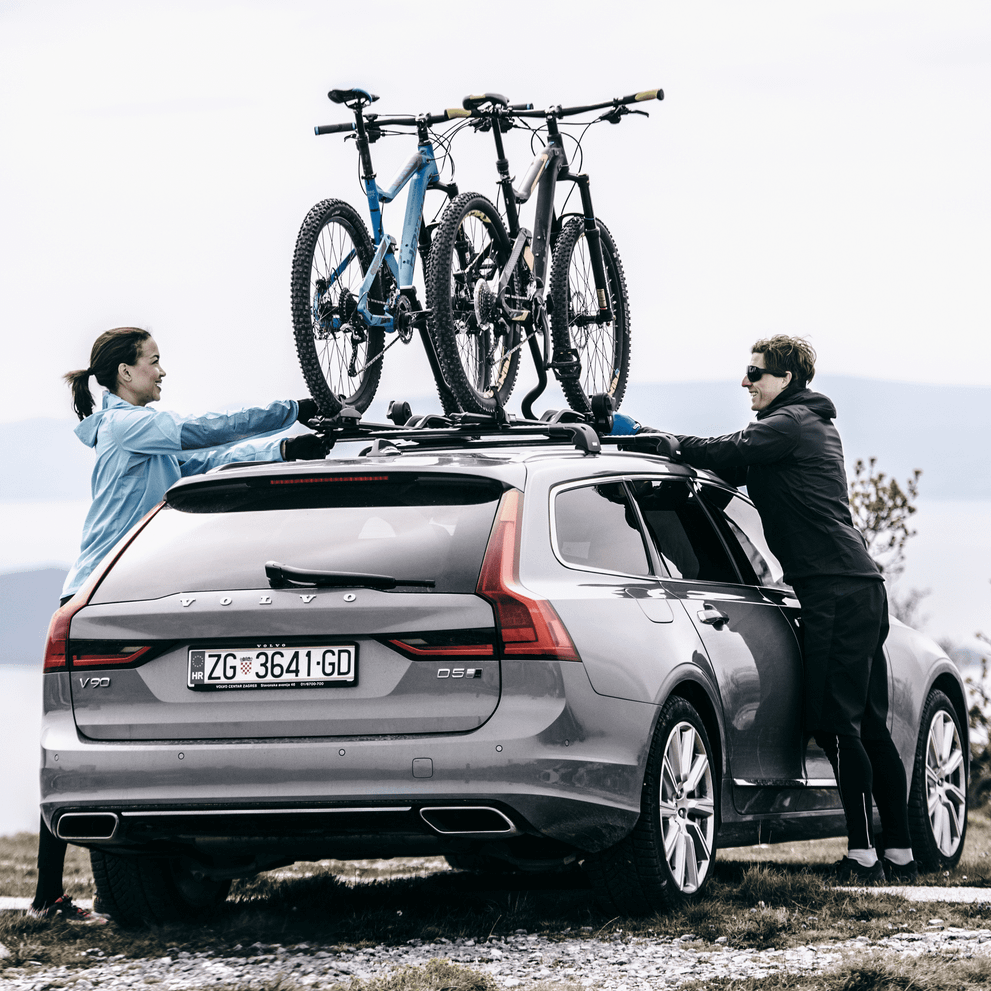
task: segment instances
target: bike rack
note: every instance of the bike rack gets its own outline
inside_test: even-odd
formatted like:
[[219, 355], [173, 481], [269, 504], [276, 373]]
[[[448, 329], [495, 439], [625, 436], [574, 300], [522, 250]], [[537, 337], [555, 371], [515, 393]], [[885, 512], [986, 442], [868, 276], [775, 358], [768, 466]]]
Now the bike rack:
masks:
[[620, 450], [662, 453], [656, 438], [649, 431], [638, 435], [610, 435], [613, 425], [613, 399], [607, 395], [592, 396], [592, 414], [581, 414], [569, 408], [545, 412], [539, 419], [530, 416], [519, 418], [500, 409], [492, 414], [459, 413], [414, 415], [408, 402], [394, 400], [389, 406], [390, 424], [363, 422], [355, 409], [345, 408], [333, 418], [318, 417], [309, 422], [313, 429], [329, 441], [332, 449], [338, 442], [371, 441], [358, 455], [366, 457], [397, 456], [406, 451], [421, 451], [425, 449], [463, 449], [479, 446], [523, 446], [568, 442], [584, 455], [598, 455], [604, 444], [614, 445]]

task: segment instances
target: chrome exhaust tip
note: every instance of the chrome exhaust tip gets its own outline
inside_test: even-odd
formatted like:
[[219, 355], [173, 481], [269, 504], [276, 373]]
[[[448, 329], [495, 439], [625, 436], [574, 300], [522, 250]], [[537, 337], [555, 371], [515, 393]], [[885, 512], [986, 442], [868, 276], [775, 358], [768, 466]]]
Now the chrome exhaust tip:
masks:
[[118, 816], [114, 813], [93, 813], [72, 812], [61, 815], [56, 825], [55, 834], [58, 838], [68, 841], [87, 840], [108, 840], [113, 837], [118, 825]]
[[438, 806], [420, 808], [419, 813], [422, 819], [436, 832], [443, 835], [480, 835], [509, 837], [519, 835], [520, 831], [508, 816], [494, 808], [483, 806]]

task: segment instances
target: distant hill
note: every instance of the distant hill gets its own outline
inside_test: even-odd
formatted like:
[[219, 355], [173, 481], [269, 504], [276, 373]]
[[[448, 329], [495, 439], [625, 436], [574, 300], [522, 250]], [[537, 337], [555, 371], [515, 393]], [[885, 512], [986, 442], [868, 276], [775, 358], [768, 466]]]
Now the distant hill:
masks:
[[[991, 388], [939, 386], [888, 382], [844, 376], [819, 375], [813, 387], [831, 397], [838, 409], [837, 421], [849, 463], [876, 455], [880, 469], [899, 479], [907, 478], [915, 468], [922, 468], [921, 496], [932, 499], [991, 499], [991, 460], [984, 455], [991, 430]], [[6, 454], [0, 501], [86, 500], [94, 455], [73, 436], [74, 419], [36, 419], [0, 425], [0, 447]], [[735, 381], [696, 383], [635, 383], [630, 386], [622, 409], [646, 424], [679, 433], [718, 435], [741, 429], [753, 418], [743, 391]], [[417, 413], [438, 409], [436, 395], [410, 399]], [[539, 412], [549, 404], [538, 400], [534, 405]]]
[[67, 571], [52, 568], [34, 571], [12, 572], [0, 575], [0, 664], [36, 665], [40, 668], [48, 626], [52, 615], [58, 609], [58, 601]]

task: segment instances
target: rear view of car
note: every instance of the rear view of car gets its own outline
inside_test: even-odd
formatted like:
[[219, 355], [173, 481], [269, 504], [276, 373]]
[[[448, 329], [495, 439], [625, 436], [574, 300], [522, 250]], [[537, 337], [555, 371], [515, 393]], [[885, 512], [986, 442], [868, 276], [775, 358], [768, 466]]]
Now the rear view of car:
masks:
[[606, 793], [611, 761], [623, 766], [622, 789], [630, 790], [637, 753], [597, 753], [588, 771], [588, 798], [570, 793], [562, 766], [590, 764], [580, 747], [564, 750], [564, 735], [576, 736], [574, 706], [600, 710], [569, 638], [549, 603], [516, 585], [522, 466], [489, 462], [486, 472], [438, 467], [377, 469], [366, 461], [353, 465], [270, 466], [222, 471], [175, 486], [101, 577], [56, 615], [49, 644], [42, 782], [44, 809], [57, 836], [90, 846], [101, 899], [120, 922], [167, 920], [209, 907], [225, 896], [231, 879], [296, 860], [442, 853], [469, 856], [495, 848], [507, 861], [573, 861], [573, 845], [604, 846], [636, 821], [635, 796], [617, 802]]

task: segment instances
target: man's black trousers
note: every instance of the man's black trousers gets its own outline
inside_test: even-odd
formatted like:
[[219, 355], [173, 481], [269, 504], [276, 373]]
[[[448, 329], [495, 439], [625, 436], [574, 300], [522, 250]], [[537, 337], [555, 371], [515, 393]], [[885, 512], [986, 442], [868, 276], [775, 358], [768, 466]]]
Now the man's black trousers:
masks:
[[832, 763], [847, 823], [850, 850], [873, 848], [872, 793], [880, 815], [886, 848], [909, 848], [906, 774], [887, 727], [888, 701], [888, 677], [883, 645], [889, 630], [885, 588], [882, 580], [833, 576], [796, 581], [794, 588], [802, 608], [804, 665], [804, 725]]

